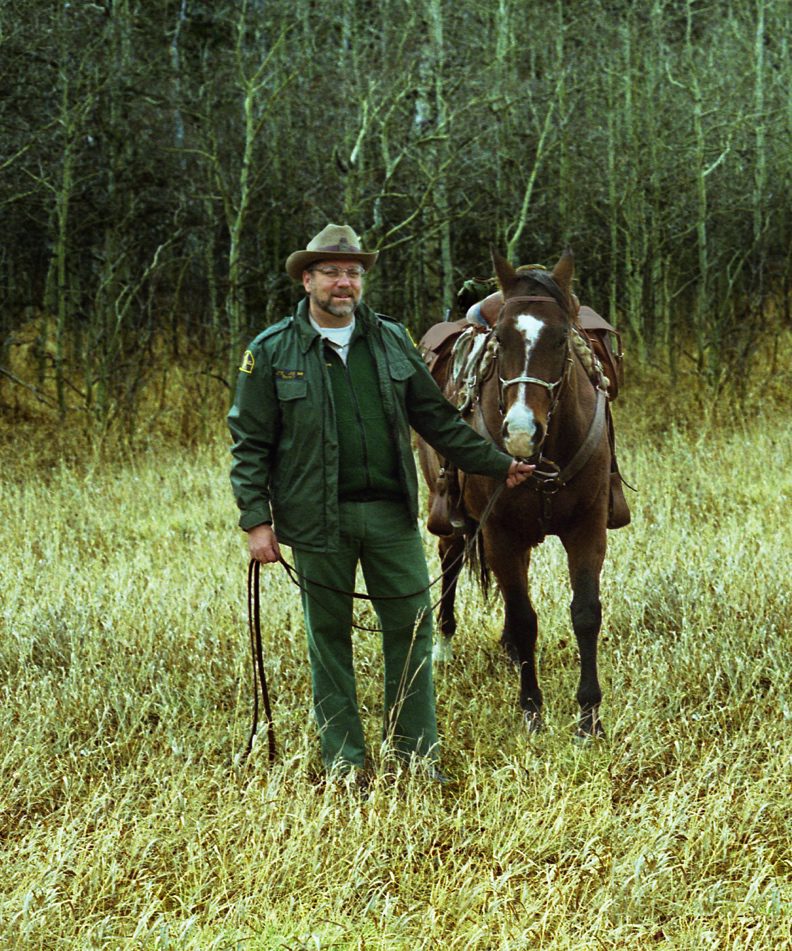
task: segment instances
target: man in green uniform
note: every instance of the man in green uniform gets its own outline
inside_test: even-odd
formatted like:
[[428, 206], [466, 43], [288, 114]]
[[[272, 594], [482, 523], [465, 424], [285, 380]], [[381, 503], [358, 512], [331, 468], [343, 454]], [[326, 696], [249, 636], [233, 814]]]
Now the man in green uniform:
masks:
[[291, 546], [304, 588], [302, 598], [312, 675], [313, 699], [325, 768], [343, 772], [364, 767], [366, 753], [356, 694], [351, 630], [352, 596], [359, 563], [382, 628], [385, 676], [385, 737], [398, 756], [427, 764], [430, 776], [443, 780], [436, 768], [438, 743], [431, 658], [432, 634], [428, 573], [418, 527], [418, 484], [411, 446], [410, 427], [464, 471], [487, 475], [512, 487], [528, 478], [534, 467], [510, 458], [476, 434], [438, 390], [402, 324], [372, 310], [362, 301], [362, 279], [379, 254], [361, 251], [359, 239], [350, 226], [329, 225], [286, 261], [287, 274], [303, 284], [306, 295], [292, 314], [258, 335], [243, 356], [234, 404], [227, 419], [234, 439], [231, 479], [252, 559], [268, 564], [280, 558], [279, 542]]

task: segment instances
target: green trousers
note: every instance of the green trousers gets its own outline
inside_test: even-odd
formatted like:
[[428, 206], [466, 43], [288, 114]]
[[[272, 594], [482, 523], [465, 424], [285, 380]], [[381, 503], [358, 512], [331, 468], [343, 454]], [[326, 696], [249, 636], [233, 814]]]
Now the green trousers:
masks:
[[408, 758], [413, 754], [434, 759], [437, 755], [437, 733], [432, 666], [432, 624], [428, 572], [419, 531], [402, 503], [389, 501], [342, 502], [340, 506], [341, 548], [329, 554], [293, 549], [296, 565], [306, 589], [302, 596], [312, 677], [314, 711], [320, 735], [322, 758], [327, 769], [365, 765], [365, 743], [357, 700], [353, 655], [352, 614], [354, 601], [348, 594], [325, 590], [311, 581], [350, 592], [355, 589], [356, 568], [359, 563], [382, 630], [384, 665], [384, 735], [398, 755]]

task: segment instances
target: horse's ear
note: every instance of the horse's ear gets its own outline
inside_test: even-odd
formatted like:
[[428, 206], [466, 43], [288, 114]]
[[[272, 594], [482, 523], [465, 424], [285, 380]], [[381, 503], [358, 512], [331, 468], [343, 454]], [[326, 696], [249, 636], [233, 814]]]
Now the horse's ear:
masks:
[[495, 271], [501, 290], [505, 291], [515, 283], [517, 279], [517, 275], [515, 269], [493, 246], [490, 246], [490, 251]]
[[561, 257], [553, 269], [552, 276], [555, 281], [565, 294], [569, 295], [571, 291], [574, 272], [574, 256], [570, 248], [566, 248]]

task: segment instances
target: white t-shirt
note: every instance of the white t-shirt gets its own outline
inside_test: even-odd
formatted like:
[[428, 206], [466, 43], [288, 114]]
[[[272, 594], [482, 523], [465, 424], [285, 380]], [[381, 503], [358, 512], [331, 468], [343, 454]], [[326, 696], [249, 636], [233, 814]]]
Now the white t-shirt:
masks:
[[347, 359], [351, 337], [355, 327], [355, 319], [354, 314], [351, 321], [348, 325], [336, 328], [332, 327], [321, 326], [309, 315], [310, 323], [333, 348], [338, 354], [344, 363], [347, 364]]

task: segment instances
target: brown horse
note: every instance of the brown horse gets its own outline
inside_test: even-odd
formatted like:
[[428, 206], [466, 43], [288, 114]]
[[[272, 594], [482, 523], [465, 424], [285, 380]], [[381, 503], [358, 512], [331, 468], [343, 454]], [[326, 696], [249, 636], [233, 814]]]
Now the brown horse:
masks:
[[[611, 455], [604, 410], [605, 394], [584, 366], [585, 346], [579, 336], [570, 290], [574, 267], [572, 255], [566, 251], [552, 271], [515, 269], [494, 251], [493, 260], [505, 302], [494, 328], [476, 340], [468, 379], [465, 415], [470, 425], [510, 454], [537, 464], [533, 478], [516, 489], [501, 491], [491, 478], [459, 474], [459, 503], [468, 519], [464, 532], [439, 538], [439, 547], [443, 576], [436, 658], [442, 659], [457, 628], [454, 613], [455, 589], [466, 544], [482, 515], [486, 515], [478, 542], [482, 567], [492, 569], [504, 602], [505, 616], [501, 642], [520, 670], [520, 704], [530, 732], [541, 729], [542, 693], [537, 681], [536, 661], [537, 617], [528, 595], [527, 574], [531, 550], [549, 534], [558, 535], [566, 551], [572, 591], [571, 616], [580, 656], [578, 736], [587, 737], [603, 734], [598, 712], [602, 696], [597, 674], [597, 643], [601, 624], [600, 575], [605, 556]], [[419, 440], [419, 456], [432, 501], [441, 462], [432, 449]], [[460, 401], [458, 380], [437, 380], [452, 401]]]

